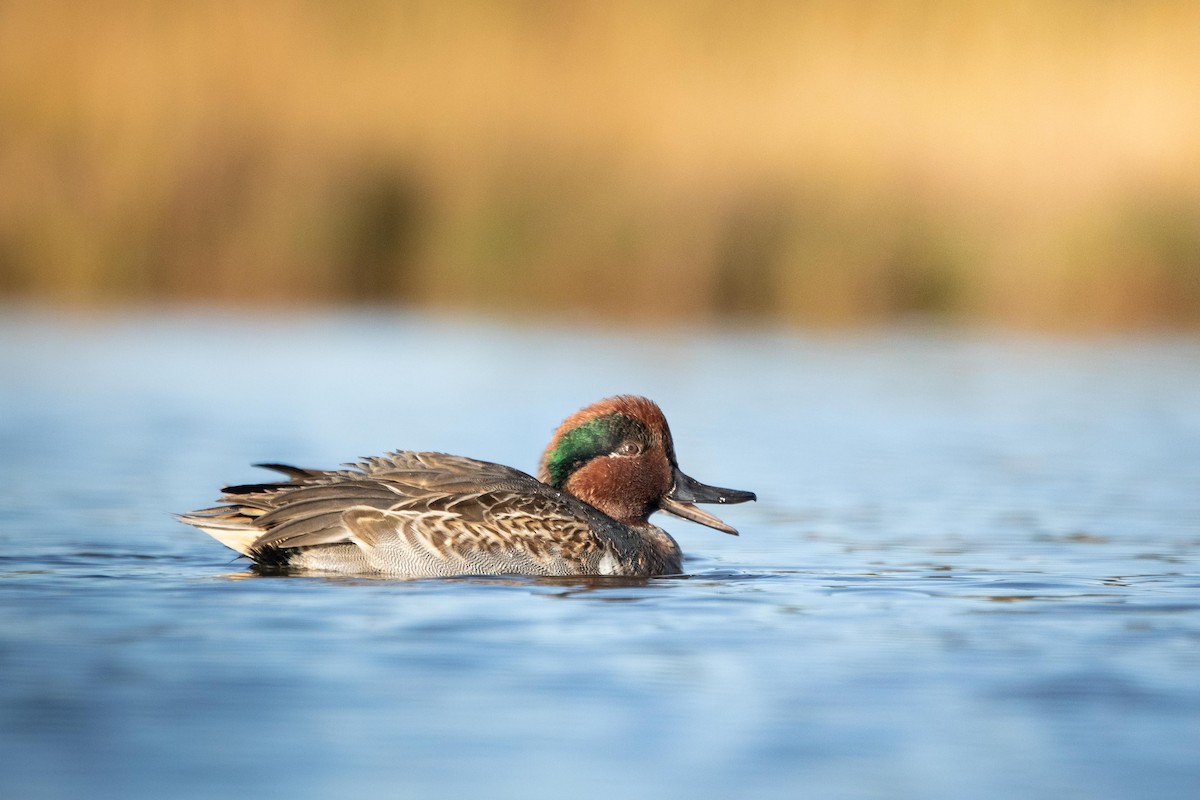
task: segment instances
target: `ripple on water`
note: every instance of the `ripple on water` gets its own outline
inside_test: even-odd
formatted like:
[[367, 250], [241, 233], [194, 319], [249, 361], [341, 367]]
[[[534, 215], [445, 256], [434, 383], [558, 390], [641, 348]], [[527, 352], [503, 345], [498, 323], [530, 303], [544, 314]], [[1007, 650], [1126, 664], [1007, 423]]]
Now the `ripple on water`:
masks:
[[[2, 797], [414, 796], [731, 797], [827, 797], [1030, 798], [1140, 796], [1191, 800], [1200, 781], [1200, 575], [1200, 347], [1194, 341], [1142, 338], [1093, 341], [892, 331], [839, 337], [732, 331], [646, 336], [354, 314], [265, 319], [173, 314], [86, 322], [0, 316], [0, 752]], [[252, 475], [248, 463], [278, 458], [321, 467], [392, 447], [440, 448], [532, 469], [548, 426], [587, 401], [625, 389], [652, 394], [666, 407], [686, 470], [702, 478], [758, 491], [760, 503], [730, 509], [737, 539], [664, 519], [687, 553], [687, 576], [649, 580], [481, 578], [429, 581], [259, 574], [166, 515], [205, 504], [220, 484]], [[219, 365], [246, 377], [233, 395], [228, 381], [196, 381]], [[437, 395], [412, 390], [412, 375], [437, 375]], [[584, 353], [590, 368], [563, 381], [562, 366]]]

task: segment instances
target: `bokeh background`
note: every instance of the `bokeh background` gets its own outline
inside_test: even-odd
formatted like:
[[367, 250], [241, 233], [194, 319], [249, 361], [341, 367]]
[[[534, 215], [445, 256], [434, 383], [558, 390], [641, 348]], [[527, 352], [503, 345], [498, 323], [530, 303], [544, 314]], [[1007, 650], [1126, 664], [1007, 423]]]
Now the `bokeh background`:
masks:
[[[1200, 34], [1200, 0], [882, 0], [507, 2], [358, 0], [0, 0], [0, 800], [404, 797], [573, 798], [1039, 800], [1200, 797]], [[556, 423], [588, 402], [624, 391], [655, 398], [670, 419], [682, 467], [700, 480], [758, 492], [758, 501], [718, 511], [743, 534], [735, 538], [657, 515], [685, 549], [687, 577], [644, 582], [498, 580], [416, 581], [263, 575], [171, 514], [211, 506], [221, 486], [265, 479], [255, 462], [325, 467], [392, 449], [441, 450], [532, 470]]]
[[975, 324], [1078, 330], [1200, 326], [1200, 4], [1183, 0], [1018, 0], [592, 3], [65, 2], [41, 0], [0, 4], [0, 296], [66, 305], [178, 302], [258, 307], [361, 303], [641, 321], [761, 320], [809, 325], [878, 324], [917, 315]]

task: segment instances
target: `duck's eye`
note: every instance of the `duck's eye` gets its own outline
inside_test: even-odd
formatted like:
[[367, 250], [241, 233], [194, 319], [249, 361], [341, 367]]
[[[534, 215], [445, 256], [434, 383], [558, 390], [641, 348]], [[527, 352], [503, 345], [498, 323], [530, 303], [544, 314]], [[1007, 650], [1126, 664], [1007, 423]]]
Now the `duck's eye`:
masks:
[[617, 455], [626, 456], [633, 456], [640, 455], [643, 451], [643, 446], [638, 441], [626, 441], [619, 446], [615, 452]]

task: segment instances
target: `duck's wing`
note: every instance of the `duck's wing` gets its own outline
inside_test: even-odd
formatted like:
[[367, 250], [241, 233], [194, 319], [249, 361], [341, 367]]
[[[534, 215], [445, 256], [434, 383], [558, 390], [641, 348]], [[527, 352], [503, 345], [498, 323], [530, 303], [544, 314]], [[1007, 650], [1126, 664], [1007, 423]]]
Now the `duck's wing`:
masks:
[[592, 572], [603, 555], [604, 545], [590, 525], [568, 504], [549, 494], [532, 495], [503, 489], [398, 505], [388, 509], [354, 507], [342, 514], [347, 540], [356, 545], [372, 568], [384, 573], [416, 575], [508, 574], [569, 574], [581, 571]]
[[361, 461], [342, 470], [316, 471], [273, 466], [291, 477], [289, 481], [227, 487], [221, 500], [225, 505], [183, 516], [183, 521], [196, 525], [251, 557], [275, 551], [345, 544], [356, 545], [372, 568], [383, 572], [417, 574], [461, 574], [469, 572], [562, 572], [565, 564], [599, 558], [603, 545], [593, 528], [605, 526], [607, 519], [581, 502], [513, 468], [458, 456], [404, 451]]
[[286, 475], [290, 480], [228, 486], [224, 488], [221, 502], [229, 502], [250, 495], [264, 495], [311, 486], [335, 484], [358, 480], [377, 481], [392, 481], [417, 487], [432, 488], [438, 487], [448, 491], [483, 484], [501, 484], [514, 481], [532, 480], [532, 476], [519, 470], [499, 464], [437, 452], [396, 451], [380, 456], [365, 458], [336, 470], [316, 470], [275, 463], [262, 463], [254, 465]]

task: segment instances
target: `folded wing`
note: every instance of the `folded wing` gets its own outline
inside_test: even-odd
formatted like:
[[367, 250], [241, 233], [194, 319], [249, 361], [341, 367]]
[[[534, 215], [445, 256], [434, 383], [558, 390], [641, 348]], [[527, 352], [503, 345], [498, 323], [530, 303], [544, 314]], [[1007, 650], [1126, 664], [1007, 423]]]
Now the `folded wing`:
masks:
[[392, 574], [437, 575], [507, 572], [561, 573], [565, 561], [594, 563], [603, 557], [603, 546], [591, 527], [607, 520], [580, 502], [518, 470], [498, 464], [445, 454], [404, 451], [364, 460], [340, 470], [321, 471], [266, 464], [290, 477], [287, 481], [226, 487], [219, 506], [183, 515], [180, 520], [199, 527], [232, 548], [263, 562], [296, 560], [320, 568], [324, 549], [356, 547], [355, 562], [363, 558], [373, 570]]

